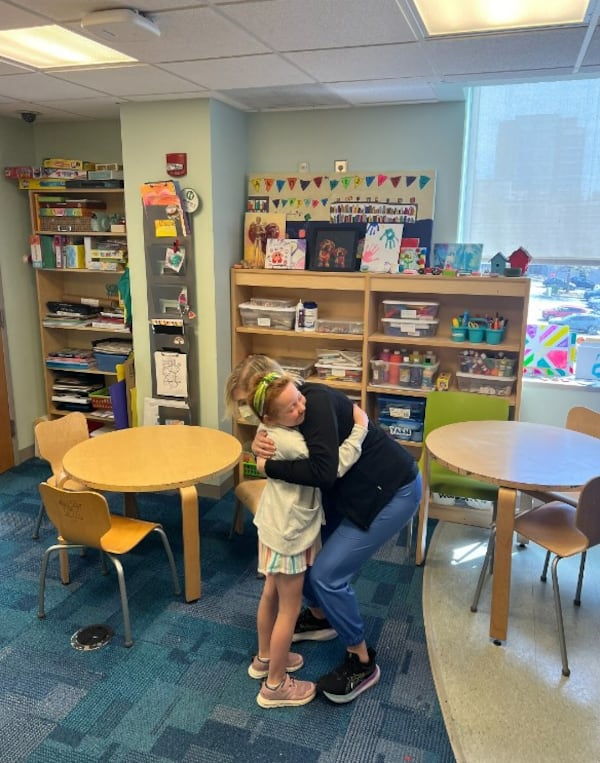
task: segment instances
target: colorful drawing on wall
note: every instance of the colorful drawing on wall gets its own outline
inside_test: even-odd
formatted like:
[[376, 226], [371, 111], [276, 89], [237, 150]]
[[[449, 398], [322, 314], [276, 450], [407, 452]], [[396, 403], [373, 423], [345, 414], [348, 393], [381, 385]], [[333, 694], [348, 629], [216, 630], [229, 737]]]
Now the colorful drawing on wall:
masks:
[[432, 267], [447, 268], [463, 272], [479, 272], [481, 264], [483, 249], [483, 244], [441, 243], [434, 243]]
[[524, 375], [528, 376], [549, 377], [560, 377], [573, 374], [576, 346], [576, 334], [570, 331], [568, 327], [544, 323], [538, 324], [528, 324], [526, 329], [524, 355]]
[[375, 222], [367, 224], [360, 269], [364, 272], [381, 272], [394, 273], [398, 272], [399, 255], [402, 239], [403, 223], [379, 223]]
[[266, 243], [265, 268], [270, 269], [305, 269], [306, 263], [306, 239], [297, 239], [269, 238]]
[[291, 175], [280, 173], [253, 175], [248, 180], [248, 198], [269, 197], [269, 211], [283, 211], [289, 220], [308, 221], [328, 221], [334, 223], [396, 223], [404, 225], [404, 236], [418, 237], [423, 248], [431, 252], [435, 189], [435, 171], [413, 171], [415, 170], [347, 174], [343, 175], [311, 174]]
[[246, 212], [244, 228], [244, 259], [253, 268], [265, 268], [266, 245], [267, 239], [278, 239], [285, 235], [286, 216], [282, 213], [264, 213]]

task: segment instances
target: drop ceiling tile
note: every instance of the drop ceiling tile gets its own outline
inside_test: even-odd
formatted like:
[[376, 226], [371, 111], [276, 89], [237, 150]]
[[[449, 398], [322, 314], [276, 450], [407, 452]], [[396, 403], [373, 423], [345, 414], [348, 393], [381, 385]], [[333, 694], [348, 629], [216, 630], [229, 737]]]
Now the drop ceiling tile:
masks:
[[394, 0], [303, 0], [264, 0], [260, 2], [250, 2], [222, 7], [222, 12], [278, 51], [305, 50], [361, 45], [394, 43], [411, 41], [415, 39], [403, 16]]
[[165, 64], [161, 68], [211, 89], [215, 90], [236, 88], [253, 87], [258, 83], [265, 87], [309, 83], [313, 82], [312, 78], [304, 73], [294, 66], [275, 54], [263, 54], [265, 55], [215, 59], [174, 64]]
[[[5, 30], [38, 25], [43, 22], [38, 14], [30, 12], [26, 9], [16, 7], [13, 3], [10, 4], [2, 1], [0, 4], [0, 30]], [[31, 11], [37, 10], [34, 6]]]
[[318, 81], [325, 83], [420, 76], [427, 78], [433, 74], [429, 65], [423, 54], [422, 46], [417, 43], [405, 43], [407, 44], [381, 46], [374, 51], [368, 47], [343, 48], [331, 50], [319, 50], [286, 54], [286, 58], [311, 75]]
[[89, 91], [84, 87], [57, 79], [52, 76], [39, 73], [28, 73], [30, 74], [9, 75], [0, 77], [0, 94], [18, 98], [24, 95], [31, 101], [45, 102], [60, 98], [73, 98], [89, 96]]
[[246, 106], [252, 111], [269, 110], [283, 110], [307, 108], [319, 108], [349, 106], [348, 102], [322, 85], [305, 85], [300, 86], [236, 89], [222, 91], [223, 95]]
[[78, 21], [87, 14], [107, 8], [113, 9], [122, 8], [134, 8], [143, 13], [163, 10], [167, 5], [171, 11], [180, 8], [188, 8], [208, 4], [204, 2], [186, 2], [186, 0], [110, 0], [106, 2], [98, 2], [98, 0], [15, 0], [15, 4], [23, 8], [40, 14], [55, 22]]
[[[190, 83], [182, 80], [174, 75], [151, 66], [141, 65], [134, 65], [125, 67], [114, 68], [110, 67], [99, 69], [80, 71], [75, 70], [63, 71], [55, 74], [56, 77], [71, 83], [106, 93], [125, 96], [132, 94], [158, 94], [179, 91], [189, 91], [191, 87]], [[0, 77], [0, 88], [2, 82]]]

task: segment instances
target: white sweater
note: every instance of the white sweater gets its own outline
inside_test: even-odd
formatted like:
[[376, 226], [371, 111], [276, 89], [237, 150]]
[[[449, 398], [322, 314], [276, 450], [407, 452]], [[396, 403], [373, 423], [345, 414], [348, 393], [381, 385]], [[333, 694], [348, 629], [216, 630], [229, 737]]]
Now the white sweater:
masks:
[[[275, 551], [288, 556], [300, 553], [310, 547], [317, 537], [324, 522], [324, 515], [321, 499], [321, 491], [316, 487], [294, 484], [268, 477], [254, 520], [261, 542]], [[276, 445], [275, 460], [294, 460], [308, 457], [308, 451], [305, 440], [297, 429], [281, 427], [267, 427], [261, 424], [259, 429], [265, 430]], [[362, 443], [367, 433], [367, 427], [355, 424], [348, 438], [340, 445], [339, 456], [338, 477], [343, 476], [360, 457]]]

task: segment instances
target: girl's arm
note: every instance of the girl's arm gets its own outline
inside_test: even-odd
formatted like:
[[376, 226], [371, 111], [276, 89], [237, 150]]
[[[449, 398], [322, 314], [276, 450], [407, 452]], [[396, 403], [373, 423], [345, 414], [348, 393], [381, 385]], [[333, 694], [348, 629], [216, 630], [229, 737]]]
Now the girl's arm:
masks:
[[337, 476], [342, 477], [356, 462], [360, 458], [362, 451], [362, 444], [368, 432], [368, 416], [356, 403], [353, 407], [354, 426], [347, 439], [343, 441], [339, 448], [339, 460]]

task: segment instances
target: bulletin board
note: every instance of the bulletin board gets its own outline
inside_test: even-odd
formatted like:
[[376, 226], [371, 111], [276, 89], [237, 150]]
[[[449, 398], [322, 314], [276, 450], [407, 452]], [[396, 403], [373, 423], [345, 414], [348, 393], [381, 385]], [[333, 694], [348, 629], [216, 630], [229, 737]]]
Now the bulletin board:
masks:
[[395, 222], [404, 224], [403, 236], [408, 237], [419, 237], [421, 246], [431, 251], [431, 247], [435, 194], [435, 171], [409, 171], [400, 170], [381, 173], [309, 174], [272, 173], [268, 174], [254, 174], [249, 177], [247, 212], [284, 212], [287, 220], [324, 221], [335, 223], [358, 222]]

